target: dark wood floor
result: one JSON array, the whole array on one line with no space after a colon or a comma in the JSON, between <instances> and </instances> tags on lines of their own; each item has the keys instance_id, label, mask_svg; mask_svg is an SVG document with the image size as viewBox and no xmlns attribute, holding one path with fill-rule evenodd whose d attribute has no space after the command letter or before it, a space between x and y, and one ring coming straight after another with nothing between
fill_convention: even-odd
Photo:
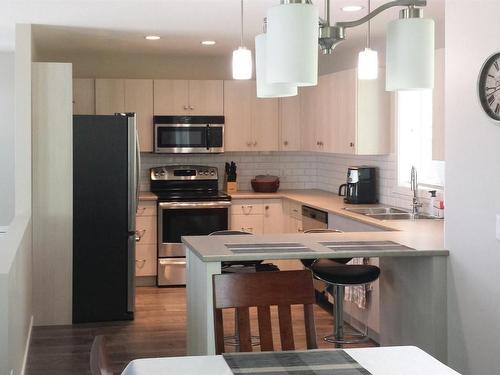
<instances>
[{"instance_id":1,"label":"dark wood floor","mask_svg":"<svg viewBox=\"0 0 500 375\"><path fill-rule=\"evenodd\" d=\"M67 326L34 327L33 330L26 375L85 375L89 374L89 356L91 344L95 335L105 335L108 340L108 347L115 373L119 374L130 361L138 358L176 356L186 355L186 300L184 288L163 288L143 287L137 289L135 320L130 322L118 322L83 324ZM315 306L315 315L319 346L331 348L332 346L319 338L332 331L332 319L330 313L319 306ZM299 309L293 309L295 338L297 348L305 348L302 313ZM231 315L226 318L228 332L232 332ZM374 346L373 341L358 346ZM275 342L279 342L279 335L276 331Z\"/></svg>"}]
</instances>

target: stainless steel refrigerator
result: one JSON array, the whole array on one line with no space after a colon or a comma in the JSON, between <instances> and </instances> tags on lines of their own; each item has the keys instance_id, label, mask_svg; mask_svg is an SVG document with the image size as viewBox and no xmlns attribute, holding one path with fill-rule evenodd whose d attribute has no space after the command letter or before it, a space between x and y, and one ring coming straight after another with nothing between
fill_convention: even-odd
<instances>
[{"instance_id":1,"label":"stainless steel refrigerator","mask_svg":"<svg viewBox=\"0 0 500 375\"><path fill-rule=\"evenodd\" d=\"M134 319L135 292L135 217L138 199L138 186L140 157L135 118L135 114L118 114L114 115L75 115L73 121L73 308L73 323Z\"/></svg>"}]
</instances>

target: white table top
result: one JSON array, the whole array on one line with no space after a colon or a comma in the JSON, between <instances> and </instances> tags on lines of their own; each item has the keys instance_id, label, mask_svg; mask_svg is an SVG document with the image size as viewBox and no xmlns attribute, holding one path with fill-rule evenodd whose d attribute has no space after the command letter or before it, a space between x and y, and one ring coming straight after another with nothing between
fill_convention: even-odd
<instances>
[{"instance_id":1,"label":"white table top","mask_svg":"<svg viewBox=\"0 0 500 375\"><path fill-rule=\"evenodd\" d=\"M401 346L399 347L386 347L351 349L344 349L348 354L373 375L458 375L460 374L446 366L419 348L411 346ZM193 357L174 357L143 359L134 360L127 366L121 375L197 375L201 374L208 375L233 375L222 356L195 356Z\"/></svg>"}]
</instances>

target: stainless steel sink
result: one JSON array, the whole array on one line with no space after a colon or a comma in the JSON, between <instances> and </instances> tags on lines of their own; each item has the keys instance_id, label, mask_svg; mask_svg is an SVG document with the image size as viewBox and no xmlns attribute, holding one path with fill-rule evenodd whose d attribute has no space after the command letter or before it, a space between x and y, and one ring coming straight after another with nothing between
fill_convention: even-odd
<instances>
[{"instance_id":1,"label":"stainless steel sink","mask_svg":"<svg viewBox=\"0 0 500 375\"><path fill-rule=\"evenodd\" d=\"M407 213L407 211L398 208L390 207L365 208L356 208L346 207L345 210L350 212L357 213L365 215L375 215L386 214L403 213Z\"/></svg>"},{"instance_id":2,"label":"stainless steel sink","mask_svg":"<svg viewBox=\"0 0 500 375\"><path fill-rule=\"evenodd\" d=\"M439 219L436 217L431 215L423 214L413 214L402 209L391 207L364 208L356 208L346 207L345 210L351 212L361 214L375 219L382 220L406 220L429 219Z\"/></svg>"}]
</instances>

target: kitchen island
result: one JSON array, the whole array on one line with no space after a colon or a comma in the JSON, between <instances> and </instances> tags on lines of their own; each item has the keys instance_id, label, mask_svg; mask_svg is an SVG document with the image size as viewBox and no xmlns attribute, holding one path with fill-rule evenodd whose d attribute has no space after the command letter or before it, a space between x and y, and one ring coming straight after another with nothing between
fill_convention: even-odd
<instances>
[{"instance_id":1,"label":"kitchen island","mask_svg":"<svg viewBox=\"0 0 500 375\"><path fill-rule=\"evenodd\" d=\"M416 345L442 361L446 361L446 265L449 252L442 247L442 237L437 238L424 230L393 230L395 231L343 233L260 235L248 236L187 236L182 238L187 250L187 307L188 311L187 342L187 355L206 355L215 353L213 315L212 275L221 273L221 262L241 260L308 259L321 258L372 257L379 257L381 272L380 283L380 344L384 346L391 345ZM378 241L378 245L346 249L337 243L353 242ZM414 227L442 226L442 222L431 224L426 219ZM396 246L390 242L402 245Z\"/></svg>"}]
</instances>

